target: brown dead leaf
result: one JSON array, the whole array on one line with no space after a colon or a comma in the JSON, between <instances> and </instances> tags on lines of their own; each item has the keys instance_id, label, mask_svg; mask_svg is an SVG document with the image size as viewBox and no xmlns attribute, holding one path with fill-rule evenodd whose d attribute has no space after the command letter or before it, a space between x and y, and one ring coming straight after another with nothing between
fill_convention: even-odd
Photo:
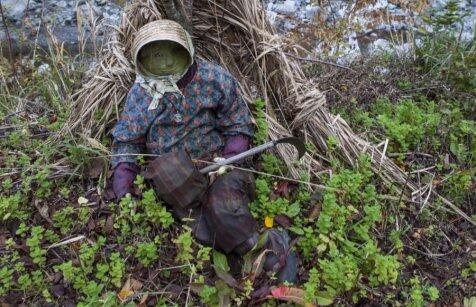
<instances>
[{"instance_id":1,"label":"brown dead leaf","mask_svg":"<svg viewBox=\"0 0 476 307\"><path fill-rule=\"evenodd\" d=\"M420 239L421 237L424 233L424 229L422 228L416 228L413 234L412 233L412 237L416 239Z\"/></svg>"},{"instance_id":2,"label":"brown dead leaf","mask_svg":"<svg viewBox=\"0 0 476 307\"><path fill-rule=\"evenodd\" d=\"M319 191L318 191L311 196L311 200L310 204L312 208L308 218L309 218L310 221L314 221L320 214L322 208L323 196L321 192Z\"/></svg>"},{"instance_id":3,"label":"brown dead leaf","mask_svg":"<svg viewBox=\"0 0 476 307\"><path fill-rule=\"evenodd\" d=\"M103 197L105 201L110 201L115 199L116 197L116 196L113 189L112 181L108 179L106 183L106 187L103 192L102 197Z\"/></svg>"},{"instance_id":4,"label":"brown dead leaf","mask_svg":"<svg viewBox=\"0 0 476 307\"><path fill-rule=\"evenodd\" d=\"M50 114L48 117L49 123L51 124L56 122L57 120L57 115L55 114Z\"/></svg>"},{"instance_id":5,"label":"brown dead leaf","mask_svg":"<svg viewBox=\"0 0 476 307\"><path fill-rule=\"evenodd\" d=\"M87 225L87 227L90 232L94 230L96 226L96 225L93 219L89 219Z\"/></svg>"},{"instance_id":6,"label":"brown dead leaf","mask_svg":"<svg viewBox=\"0 0 476 307\"><path fill-rule=\"evenodd\" d=\"M114 215L109 215L106 221L104 228L105 234L111 234L114 230L113 226L114 224Z\"/></svg>"},{"instance_id":7,"label":"brown dead leaf","mask_svg":"<svg viewBox=\"0 0 476 307\"><path fill-rule=\"evenodd\" d=\"M322 208L321 203L317 203L312 209L309 215L309 221L314 221L320 214Z\"/></svg>"},{"instance_id":8,"label":"brown dead leaf","mask_svg":"<svg viewBox=\"0 0 476 307\"><path fill-rule=\"evenodd\" d=\"M287 199L289 199L290 195L290 187L289 182L284 182L277 185L275 192L279 195L286 198Z\"/></svg>"},{"instance_id":9,"label":"brown dead leaf","mask_svg":"<svg viewBox=\"0 0 476 307\"><path fill-rule=\"evenodd\" d=\"M446 154L444 158L444 166L445 168L449 168L450 166L450 158L449 154Z\"/></svg>"},{"instance_id":10,"label":"brown dead leaf","mask_svg":"<svg viewBox=\"0 0 476 307\"><path fill-rule=\"evenodd\" d=\"M252 267L251 273L248 278L252 281L254 282L255 278L260 275L263 269L264 264L266 257L265 259L265 255L271 250L266 249L262 252L261 252L253 262Z\"/></svg>"},{"instance_id":11,"label":"brown dead leaf","mask_svg":"<svg viewBox=\"0 0 476 307\"><path fill-rule=\"evenodd\" d=\"M63 296L65 292L65 289L63 285L59 284L52 286L50 290L51 290L51 293L55 296L53 297L59 298Z\"/></svg>"},{"instance_id":12,"label":"brown dead leaf","mask_svg":"<svg viewBox=\"0 0 476 307\"><path fill-rule=\"evenodd\" d=\"M97 157L92 159L91 159L90 163L87 169L87 176L90 178L98 178L101 174L103 172L105 165L105 160L99 157Z\"/></svg>"},{"instance_id":13,"label":"brown dead leaf","mask_svg":"<svg viewBox=\"0 0 476 307\"><path fill-rule=\"evenodd\" d=\"M274 217L274 219L275 223L286 229L292 226L292 219L287 216L283 215L278 215Z\"/></svg>"},{"instance_id":14,"label":"brown dead leaf","mask_svg":"<svg viewBox=\"0 0 476 307\"><path fill-rule=\"evenodd\" d=\"M138 305L136 306L141 307L147 306L146 305L148 297L148 293L145 293L142 298Z\"/></svg>"},{"instance_id":15,"label":"brown dead leaf","mask_svg":"<svg viewBox=\"0 0 476 307\"><path fill-rule=\"evenodd\" d=\"M127 281L125 283L121 290L117 295L119 299L123 302L133 295L134 295L137 290L139 290L143 286L141 282L132 278L129 277Z\"/></svg>"},{"instance_id":16,"label":"brown dead leaf","mask_svg":"<svg viewBox=\"0 0 476 307\"><path fill-rule=\"evenodd\" d=\"M48 205L45 204L43 205L40 204L39 200L35 199L34 204L38 211L41 216L47 221L51 224L53 224L53 222L50 217L49 214L49 209Z\"/></svg>"}]
</instances>

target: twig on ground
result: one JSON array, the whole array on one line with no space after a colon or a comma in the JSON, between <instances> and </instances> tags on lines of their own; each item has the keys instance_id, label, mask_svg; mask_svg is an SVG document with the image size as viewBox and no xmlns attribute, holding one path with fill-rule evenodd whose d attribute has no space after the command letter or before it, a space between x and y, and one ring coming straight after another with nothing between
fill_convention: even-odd
<instances>
[{"instance_id":1,"label":"twig on ground","mask_svg":"<svg viewBox=\"0 0 476 307\"><path fill-rule=\"evenodd\" d=\"M459 208L451 202L433 190L432 193L445 203L448 206L456 213L458 214L469 222L474 226L476 226L476 222Z\"/></svg>"},{"instance_id":2,"label":"twig on ground","mask_svg":"<svg viewBox=\"0 0 476 307\"><path fill-rule=\"evenodd\" d=\"M354 69L334 63L317 59L315 58L305 58L294 55L290 53L284 53L288 56L295 59L302 61L312 62L319 63L323 64L328 65L334 66L339 68L349 70L353 72L357 72Z\"/></svg>"},{"instance_id":3,"label":"twig on ground","mask_svg":"<svg viewBox=\"0 0 476 307\"><path fill-rule=\"evenodd\" d=\"M50 245L47 249L48 250L52 248L53 248L69 244L78 241L82 240L86 238L84 235L82 235L69 239Z\"/></svg>"},{"instance_id":4,"label":"twig on ground","mask_svg":"<svg viewBox=\"0 0 476 307\"><path fill-rule=\"evenodd\" d=\"M192 271L190 274L190 275L188 288L187 293L185 305L185 307L188 307L188 304L190 296L191 291L191 287L193 276L194 275Z\"/></svg>"}]
</instances>

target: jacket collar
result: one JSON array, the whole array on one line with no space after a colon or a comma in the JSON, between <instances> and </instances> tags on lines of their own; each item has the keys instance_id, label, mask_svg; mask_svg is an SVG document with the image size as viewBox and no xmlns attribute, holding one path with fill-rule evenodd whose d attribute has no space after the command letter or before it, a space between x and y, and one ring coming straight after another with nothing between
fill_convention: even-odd
<instances>
[{"instance_id":1,"label":"jacket collar","mask_svg":"<svg viewBox=\"0 0 476 307\"><path fill-rule=\"evenodd\" d=\"M198 66L196 61L194 61L194 62L189 68L183 77L176 82L177 86L181 89L185 88L193 79L197 71L197 66Z\"/></svg>"}]
</instances>

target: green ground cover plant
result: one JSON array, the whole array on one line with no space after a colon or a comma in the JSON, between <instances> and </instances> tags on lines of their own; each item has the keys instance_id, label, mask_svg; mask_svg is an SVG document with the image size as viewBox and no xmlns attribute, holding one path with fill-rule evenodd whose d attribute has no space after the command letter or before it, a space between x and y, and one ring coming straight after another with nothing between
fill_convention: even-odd
<instances>
[{"instance_id":1,"label":"green ground cover plant","mask_svg":"<svg viewBox=\"0 0 476 307\"><path fill-rule=\"evenodd\" d=\"M430 187L451 201L474 219L476 215L474 188L475 184L474 53L474 46L456 40L451 24L458 23L458 17L451 17L451 6L429 22L441 24L441 33L428 39L417 51L417 58L392 64L389 59L380 59L379 65L387 65L392 74L400 74L399 78L384 80L396 90L390 95L380 94L373 98L357 92L336 102L330 99L330 107L344 118L354 130L377 143L387 140L386 157L395 160L423 190L411 200L381 183L369 167L370 155L363 155L354 167L330 160L298 183L270 176L289 176L284 163L272 152L264 154L249 163L261 173L256 176L256 199L249 205L261 231L273 227L288 230L299 258L299 285L283 285L296 293L296 303L325 305L380 304L419 306L470 301L475 289L476 257L471 245L474 227L432 197L426 199ZM17 75L10 72L7 60L1 59L0 109L0 300L31 305L116 306L120 304L135 305L145 298L149 305L166 306L189 304L214 306L228 302L234 305L262 304L268 306L279 306L280 300L254 297L263 286L276 279L275 275L261 272L252 277L233 267L233 259L196 242L188 228L175 219L165 204L140 175L134 181L139 198L128 196L118 202L109 200L107 157L102 153L91 149L77 137L70 136L60 140L54 138L70 112L72 94L77 90L86 67L81 58L74 58L62 53L17 61ZM255 144L266 142L268 133L264 100L257 100L251 105L256 124ZM36 68L43 62L50 63L51 71L42 76ZM327 142L331 151L339 145L339 140L330 137ZM316 189L306 184L310 180L328 188ZM323 156L313 146L306 144L310 153ZM345 77L331 80L337 86ZM371 69L365 67L353 67L364 72ZM449 90L426 90L438 86ZM377 82L373 73L367 82ZM403 66L410 74L401 74ZM110 146L106 137L102 145Z\"/></svg>"}]
</instances>

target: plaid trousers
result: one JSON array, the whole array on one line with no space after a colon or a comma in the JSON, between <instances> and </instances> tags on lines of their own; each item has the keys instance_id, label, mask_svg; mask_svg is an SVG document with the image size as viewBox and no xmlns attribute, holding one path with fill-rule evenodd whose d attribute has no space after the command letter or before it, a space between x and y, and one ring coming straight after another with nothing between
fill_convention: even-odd
<instances>
[{"instance_id":1,"label":"plaid trousers","mask_svg":"<svg viewBox=\"0 0 476 307\"><path fill-rule=\"evenodd\" d=\"M187 153L183 150L177 152L164 154L149 162L145 175L150 181L157 193L169 206L179 219L187 218L195 236L201 243L229 253L239 245L257 233L257 225L248 208L248 204L254 199L256 193L253 174L238 170L233 170L220 176L210 185L206 177L196 169Z\"/></svg>"}]
</instances>

